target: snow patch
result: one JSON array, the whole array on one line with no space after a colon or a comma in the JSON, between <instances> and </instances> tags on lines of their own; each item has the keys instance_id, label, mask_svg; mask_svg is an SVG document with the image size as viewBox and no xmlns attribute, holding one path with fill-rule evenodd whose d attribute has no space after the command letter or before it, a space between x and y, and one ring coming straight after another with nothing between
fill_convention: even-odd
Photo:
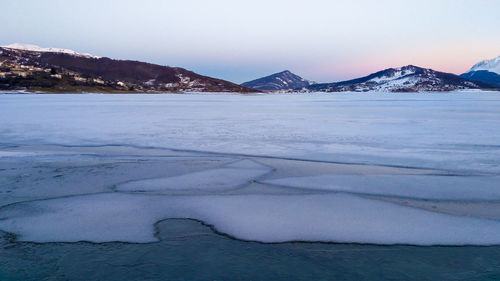
<instances>
[{"instance_id":1,"label":"snow patch","mask_svg":"<svg viewBox=\"0 0 500 281\"><path fill-rule=\"evenodd\" d=\"M288 82L279 77L276 77L276 79L280 81L283 85L288 86Z\"/></svg>"},{"instance_id":2,"label":"snow patch","mask_svg":"<svg viewBox=\"0 0 500 281\"><path fill-rule=\"evenodd\" d=\"M14 43L9 45L3 46L2 47L6 48L22 50L38 52L47 52L62 53L69 54L74 56L78 56L90 58L101 58L87 53L79 53L75 51L67 49L55 48L44 48L36 45L28 44Z\"/></svg>"}]
</instances>

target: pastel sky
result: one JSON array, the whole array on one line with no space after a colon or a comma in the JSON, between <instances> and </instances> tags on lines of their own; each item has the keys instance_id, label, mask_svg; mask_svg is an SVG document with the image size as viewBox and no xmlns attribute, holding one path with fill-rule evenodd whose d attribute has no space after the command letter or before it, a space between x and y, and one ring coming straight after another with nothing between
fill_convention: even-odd
<instances>
[{"instance_id":1,"label":"pastel sky","mask_svg":"<svg viewBox=\"0 0 500 281\"><path fill-rule=\"evenodd\" d=\"M500 1L496 0L328 0L257 0L247 1L225 0L31 0L1 0L0 46L16 42L34 44L44 47L60 47L120 59L130 59L186 68L202 74L222 78L239 83L287 69L306 78L320 82L332 82L362 76L386 68L411 64L459 74L469 69L474 63L500 55Z\"/></svg>"}]
</instances>

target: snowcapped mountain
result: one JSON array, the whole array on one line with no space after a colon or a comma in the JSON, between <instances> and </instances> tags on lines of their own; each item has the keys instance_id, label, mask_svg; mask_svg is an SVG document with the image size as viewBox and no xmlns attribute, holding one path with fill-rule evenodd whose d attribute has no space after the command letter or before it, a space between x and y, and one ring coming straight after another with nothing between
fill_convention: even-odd
<instances>
[{"instance_id":1,"label":"snowcapped mountain","mask_svg":"<svg viewBox=\"0 0 500 281\"><path fill-rule=\"evenodd\" d=\"M50 48L41 48L31 45L8 45L11 47L0 47L0 90L20 90L50 92L137 92L141 93L148 92L234 92L247 93L256 91L224 80L203 76L179 67L170 67L135 61L125 60L114 60L106 57L100 58L86 54L81 54L70 50Z\"/></svg>"},{"instance_id":2,"label":"snowcapped mountain","mask_svg":"<svg viewBox=\"0 0 500 281\"><path fill-rule=\"evenodd\" d=\"M461 77L472 80L486 83L493 84L500 86L500 56L490 60L485 60L478 63L473 66L468 72L461 75Z\"/></svg>"},{"instance_id":3,"label":"snowcapped mountain","mask_svg":"<svg viewBox=\"0 0 500 281\"><path fill-rule=\"evenodd\" d=\"M485 70L486 71L493 72L500 75L500 56L497 57L490 60L485 60L478 63L473 66L469 71L469 72Z\"/></svg>"},{"instance_id":4,"label":"snowcapped mountain","mask_svg":"<svg viewBox=\"0 0 500 281\"><path fill-rule=\"evenodd\" d=\"M410 65L398 68L391 68L371 74L365 77L347 81L333 83L317 84L309 86L308 89L312 91L340 92L345 91L367 92L370 91L395 92L443 91L450 91L464 89L488 89L495 88L495 86L481 82L473 81L467 79L453 74L440 72L431 69L427 69Z\"/></svg>"},{"instance_id":5,"label":"snowcapped mountain","mask_svg":"<svg viewBox=\"0 0 500 281\"><path fill-rule=\"evenodd\" d=\"M241 84L241 86L250 88L261 91L277 91L296 90L300 90L314 84L314 82L305 79L287 70L277 73Z\"/></svg>"},{"instance_id":6,"label":"snowcapped mountain","mask_svg":"<svg viewBox=\"0 0 500 281\"><path fill-rule=\"evenodd\" d=\"M101 58L87 53L79 53L75 51L67 49L55 48L46 48L40 47L36 45L30 44L14 43L12 44L0 47L7 48L21 50L39 52L45 52L62 53L77 56L92 58Z\"/></svg>"}]
</instances>

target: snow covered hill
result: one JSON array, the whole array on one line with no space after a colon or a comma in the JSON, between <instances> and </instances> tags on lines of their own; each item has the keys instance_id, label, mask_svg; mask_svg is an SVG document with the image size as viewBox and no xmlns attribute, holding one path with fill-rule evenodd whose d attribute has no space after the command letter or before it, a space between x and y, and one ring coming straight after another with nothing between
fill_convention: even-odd
<instances>
[{"instance_id":1,"label":"snow covered hill","mask_svg":"<svg viewBox=\"0 0 500 281\"><path fill-rule=\"evenodd\" d=\"M391 68L371 74L365 77L347 81L333 83L317 84L309 86L308 89L312 91L340 92L345 91L366 92L371 91L394 92L408 92L431 91L435 92L444 91L449 91L467 89L491 89L496 87L486 83L474 81L449 73L439 72L431 69L427 69L411 65L399 68Z\"/></svg>"}]
</instances>

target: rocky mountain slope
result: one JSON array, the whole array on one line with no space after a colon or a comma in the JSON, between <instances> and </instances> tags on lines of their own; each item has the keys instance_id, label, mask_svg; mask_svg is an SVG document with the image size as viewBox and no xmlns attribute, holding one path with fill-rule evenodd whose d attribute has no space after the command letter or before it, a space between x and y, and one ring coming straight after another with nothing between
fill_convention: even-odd
<instances>
[{"instance_id":1,"label":"rocky mountain slope","mask_svg":"<svg viewBox=\"0 0 500 281\"><path fill-rule=\"evenodd\" d=\"M96 57L89 54L82 54L70 50L49 48L42 48L32 45L23 45L15 44L0 48L0 90L21 90L51 92L198 92L239 92L243 93L256 92L254 90L226 81L200 75L182 68L157 65L143 62Z\"/></svg>"},{"instance_id":2,"label":"rocky mountain slope","mask_svg":"<svg viewBox=\"0 0 500 281\"><path fill-rule=\"evenodd\" d=\"M311 91L339 92L344 91L352 91L361 92L374 91L397 92L406 92L429 91L436 92L469 89L495 89L495 85L488 84L483 82L472 81L462 77L453 74L440 72L431 69L427 69L410 65L398 68L391 68L371 74L365 77L347 81L332 83L317 84L306 87Z\"/></svg>"},{"instance_id":3,"label":"rocky mountain slope","mask_svg":"<svg viewBox=\"0 0 500 281\"><path fill-rule=\"evenodd\" d=\"M300 90L305 88L315 83L310 81L309 81L287 70L277 73L241 84L241 86L250 88L261 91L277 91L296 90Z\"/></svg>"}]
</instances>

